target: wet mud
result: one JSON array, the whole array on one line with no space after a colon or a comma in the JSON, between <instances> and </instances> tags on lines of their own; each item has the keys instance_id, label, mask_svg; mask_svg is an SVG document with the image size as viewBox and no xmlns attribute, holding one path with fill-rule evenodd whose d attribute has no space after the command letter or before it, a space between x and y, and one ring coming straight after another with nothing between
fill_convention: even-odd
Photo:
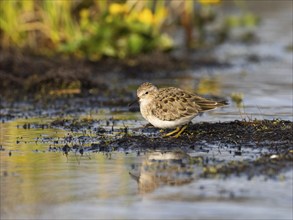
<instances>
[{"instance_id":1,"label":"wet mud","mask_svg":"<svg viewBox=\"0 0 293 220\"><path fill-rule=\"evenodd\" d=\"M167 54L157 53L145 55L123 61L111 59L105 59L95 62L58 57L46 58L42 57L26 56L12 52L1 53L0 62L1 67L0 76L1 97L0 102L0 119L3 124L21 118L49 118L51 122L45 123L26 123L18 126L18 129L40 129L44 130L44 136L37 137L34 142L48 145L46 150L35 148L32 152L52 152L61 153L68 158L74 155L82 156L101 153L111 157L112 152L135 153L139 156L155 152L165 153L179 152L189 155L188 163L179 163L178 167L200 167L201 171L199 175L203 178L236 175L245 175L249 178L255 175L263 175L275 178L283 171L292 168L293 150L293 142L292 138L293 122L282 120L248 120L211 123L200 123L190 124L187 130L178 138L164 138L163 134L169 130L162 131L151 126L142 126L135 121L135 126L120 126L124 123L123 119L98 120L94 119L72 119L83 114L98 114L99 108L111 108L110 112L120 111L125 112L138 110L137 108L128 110L128 104L136 98L133 88L129 89L124 85L118 86L114 82L127 79L136 80L148 79L161 74L165 78L177 71L207 66L219 68L230 65L211 58L197 60L186 57L180 58ZM66 131L66 135L62 137L51 137L46 130L51 128ZM141 174L135 174L131 174L137 180L141 179ZM162 180L173 184L180 184L175 180ZM15 144L26 142L20 137ZM1 151L5 151L5 146L0 145ZM9 151L9 156L13 156L13 152ZM191 180L187 177L183 182Z\"/></svg>"},{"instance_id":2,"label":"wet mud","mask_svg":"<svg viewBox=\"0 0 293 220\"><path fill-rule=\"evenodd\" d=\"M34 152L52 152L61 153L66 157L71 157L76 155L90 157L91 154L101 153L109 157L115 152L121 152L126 154L134 153L138 156L152 154L156 152L163 155L176 153L188 155L188 163L183 164L179 163L180 166L197 167L202 169L199 176L203 178L212 178L227 177L233 175L244 175L248 178L255 176L262 175L272 178L277 178L281 172L292 168L293 162L293 141L292 136L293 126L293 122L281 120L268 120L238 121L211 123L200 123L190 124L187 130L178 138L168 137L166 138L162 135L169 130L162 131L149 125L142 127L123 127L115 125L118 121L113 120L73 119L56 119L49 123L43 124L36 123L24 124L18 129L44 129L53 128L67 131L66 136L56 138L48 136L42 137L38 137L34 142L46 144L49 147L43 151L34 148ZM26 141L19 138L17 144ZM134 178L138 179L141 176L133 174Z\"/></svg>"},{"instance_id":3,"label":"wet mud","mask_svg":"<svg viewBox=\"0 0 293 220\"><path fill-rule=\"evenodd\" d=\"M81 96L86 97L90 95L96 95L109 97L113 93L127 94L127 92L111 86L113 79L140 78L148 77L153 74L157 76L160 74L167 75L173 72L190 68L195 68L207 66L214 66L219 67L229 65L226 63L220 62L211 57L199 58L191 58L187 56L176 56L168 53L154 52L151 54L143 54L139 56L122 60L106 58L94 62L86 60L79 60L75 58L56 56L51 58L26 54L25 55L19 52L9 51L1 51L0 60L0 76L1 98L6 100L25 99L31 99L46 100L50 96L62 95Z\"/></svg>"}]
</instances>

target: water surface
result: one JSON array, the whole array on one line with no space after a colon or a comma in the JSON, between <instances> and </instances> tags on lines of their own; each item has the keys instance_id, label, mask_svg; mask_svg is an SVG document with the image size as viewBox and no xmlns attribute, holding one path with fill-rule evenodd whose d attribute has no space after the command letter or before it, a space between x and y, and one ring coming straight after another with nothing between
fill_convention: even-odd
<instances>
[{"instance_id":1,"label":"water surface","mask_svg":"<svg viewBox=\"0 0 293 220\"><path fill-rule=\"evenodd\" d=\"M227 178L203 179L198 176L201 171L200 167L191 166L191 171L175 164L170 165L182 172L182 178L187 182L173 186L163 183L146 193L128 172L140 171L144 163L149 165L146 154L119 151L110 153L99 153L87 152L83 154L70 152L68 156L59 151L55 152L49 151L49 147L64 146L64 136L73 134L72 131L58 128L38 127L24 128L24 124L45 124L55 119L48 114L34 118L18 119L0 124L0 144L5 150L0 150L1 162L1 219L158 219L162 218L175 219L292 219L293 170L285 171L275 178L268 178L261 176L250 179L245 176L235 176ZM188 70L178 77L151 79L154 84L178 86L205 94L228 97L231 103L229 107L215 110L194 119L194 123L205 121L225 121L247 119L270 119L277 118L293 121L292 105L293 101L292 88L292 52L286 51L285 47L292 44L292 3L286 2L275 8L267 6L259 11L264 21L257 32L261 42L247 46L240 43L222 45L214 53L224 61L229 61L232 66L217 69L211 68ZM125 106L115 108L95 109L77 113L70 117L87 117L98 118L103 126L107 129L111 129L111 124L106 125L108 120L115 118L121 120L116 122L115 127L123 129L126 125L131 130L146 124L138 112L130 113ZM230 154L211 150L210 154L223 161L236 160L246 160L252 157L252 153L236 157ZM229 98L232 93L243 94L243 102L239 107ZM75 132L75 136L92 135L91 130L86 129ZM260 61L254 62L245 59L250 55L257 56ZM146 181L152 178L152 173L146 172ZM202 153L194 152L189 156L197 156ZM152 171L164 174L160 169ZM135 80L128 83L133 84L139 83ZM92 144L84 142L85 146ZM255 152L257 158L259 152ZM99 142L98 138L93 141ZM76 143L80 143L77 138Z\"/></svg>"}]
</instances>

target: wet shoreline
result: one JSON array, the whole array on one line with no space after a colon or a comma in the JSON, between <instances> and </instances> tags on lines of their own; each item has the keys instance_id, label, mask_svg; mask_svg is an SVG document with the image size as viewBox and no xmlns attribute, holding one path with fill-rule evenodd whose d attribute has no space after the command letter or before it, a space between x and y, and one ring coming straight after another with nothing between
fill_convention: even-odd
<instances>
[{"instance_id":1,"label":"wet shoreline","mask_svg":"<svg viewBox=\"0 0 293 220\"><path fill-rule=\"evenodd\" d=\"M1 218L57 219L61 216L68 219L131 219L144 217L150 219L292 219L293 144L292 135L293 126L292 97L292 22L291 1L268 1L265 5L260 1L251 1L252 7L262 18L261 24L256 31L256 40L246 43L233 40L217 46L214 50L186 53L164 54L156 53L122 61L107 59L96 62L57 57L48 58L10 52L0 54L0 112ZM136 98L135 92L139 84L148 80L160 87L175 86L212 98L229 99L230 105L195 118L184 134L177 139L163 137L159 129L148 125L137 110L130 111L127 105Z\"/></svg>"}]
</instances>

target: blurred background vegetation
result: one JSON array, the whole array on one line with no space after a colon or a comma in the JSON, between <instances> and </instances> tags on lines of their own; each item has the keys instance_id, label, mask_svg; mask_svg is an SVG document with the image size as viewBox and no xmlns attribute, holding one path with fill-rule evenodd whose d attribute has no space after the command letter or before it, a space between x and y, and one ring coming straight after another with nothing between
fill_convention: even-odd
<instances>
[{"instance_id":1,"label":"blurred background vegetation","mask_svg":"<svg viewBox=\"0 0 293 220\"><path fill-rule=\"evenodd\" d=\"M174 27L183 29L185 48L197 48L210 43L214 44L219 43L227 39L231 29L238 26L253 27L257 22L257 18L249 13L245 13L240 17L226 16L223 22L213 32L214 38L207 37L208 25L217 23L217 8L224 2L219 0L115 0L18 0L0 0L0 40L1 50L15 48L35 54L50 55L58 53L93 60L98 60L105 56L119 58L123 58L155 50L164 51L172 50L175 46L171 30L174 32Z\"/></svg>"}]
</instances>

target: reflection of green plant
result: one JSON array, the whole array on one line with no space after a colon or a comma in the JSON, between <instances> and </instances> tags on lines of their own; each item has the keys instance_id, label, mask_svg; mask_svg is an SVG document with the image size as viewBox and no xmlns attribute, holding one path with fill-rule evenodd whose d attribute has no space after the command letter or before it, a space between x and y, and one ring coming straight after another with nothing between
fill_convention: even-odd
<instances>
[{"instance_id":1,"label":"reflection of green plant","mask_svg":"<svg viewBox=\"0 0 293 220\"><path fill-rule=\"evenodd\" d=\"M221 0L200 0L196 1L184 1L184 10L183 15L181 21L183 27L185 31L185 39L186 47L191 48L202 46L206 42L207 38L206 33L206 27L215 20L216 16L216 8L215 6L221 3Z\"/></svg>"},{"instance_id":2,"label":"reflection of green plant","mask_svg":"<svg viewBox=\"0 0 293 220\"><path fill-rule=\"evenodd\" d=\"M218 79L214 77L202 77L199 82L198 89L197 88L197 93L201 94L218 95L220 92L220 83Z\"/></svg>"},{"instance_id":3,"label":"reflection of green plant","mask_svg":"<svg viewBox=\"0 0 293 220\"><path fill-rule=\"evenodd\" d=\"M207 45L212 45L216 44L221 43L229 38L232 33L233 29L239 30L240 28L242 34L239 39L244 42L250 42L255 40L254 29L259 23L260 19L252 13L247 12L243 12L238 15L229 15L224 17L223 21L217 22L217 18L218 13L217 9L217 5L221 3L221 0L198 0L199 4L194 6L194 1L186 1L185 4L186 9L182 20L182 26L184 27L186 39L185 40L187 47L195 48L200 47ZM218 24L213 27L214 23ZM242 11L245 11L244 7Z\"/></svg>"},{"instance_id":4,"label":"reflection of green plant","mask_svg":"<svg viewBox=\"0 0 293 220\"><path fill-rule=\"evenodd\" d=\"M291 45L287 45L285 48L286 51L291 52L293 51L293 44L289 44Z\"/></svg>"},{"instance_id":5,"label":"reflection of green plant","mask_svg":"<svg viewBox=\"0 0 293 220\"><path fill-rule=\"evenodd\" d=\"M238 93L234 92L230 95L232 100L237 106L239 109L243 104L243 95L242 93Z\"/></svg>"},{"instance_id":6,"label":"reflection of green plant","mask_svg":"<svg viewBox=\"0 0 293 220\"><path fill-rule=\"evenodd\" d=\"M222 26L222 30L226 31L225 32L225 37L232 36L233 36L232 32L238 33L238 37L237 35L233 37L237 40L240 40L241 42L245 42L247 43L252 42L257 39L256 38L254 31L257 26L260 22L260 18L251 13L242 13L242 14L235 16L237 15L231 15L226 17Z\"/></svg>"}]
</instances>

